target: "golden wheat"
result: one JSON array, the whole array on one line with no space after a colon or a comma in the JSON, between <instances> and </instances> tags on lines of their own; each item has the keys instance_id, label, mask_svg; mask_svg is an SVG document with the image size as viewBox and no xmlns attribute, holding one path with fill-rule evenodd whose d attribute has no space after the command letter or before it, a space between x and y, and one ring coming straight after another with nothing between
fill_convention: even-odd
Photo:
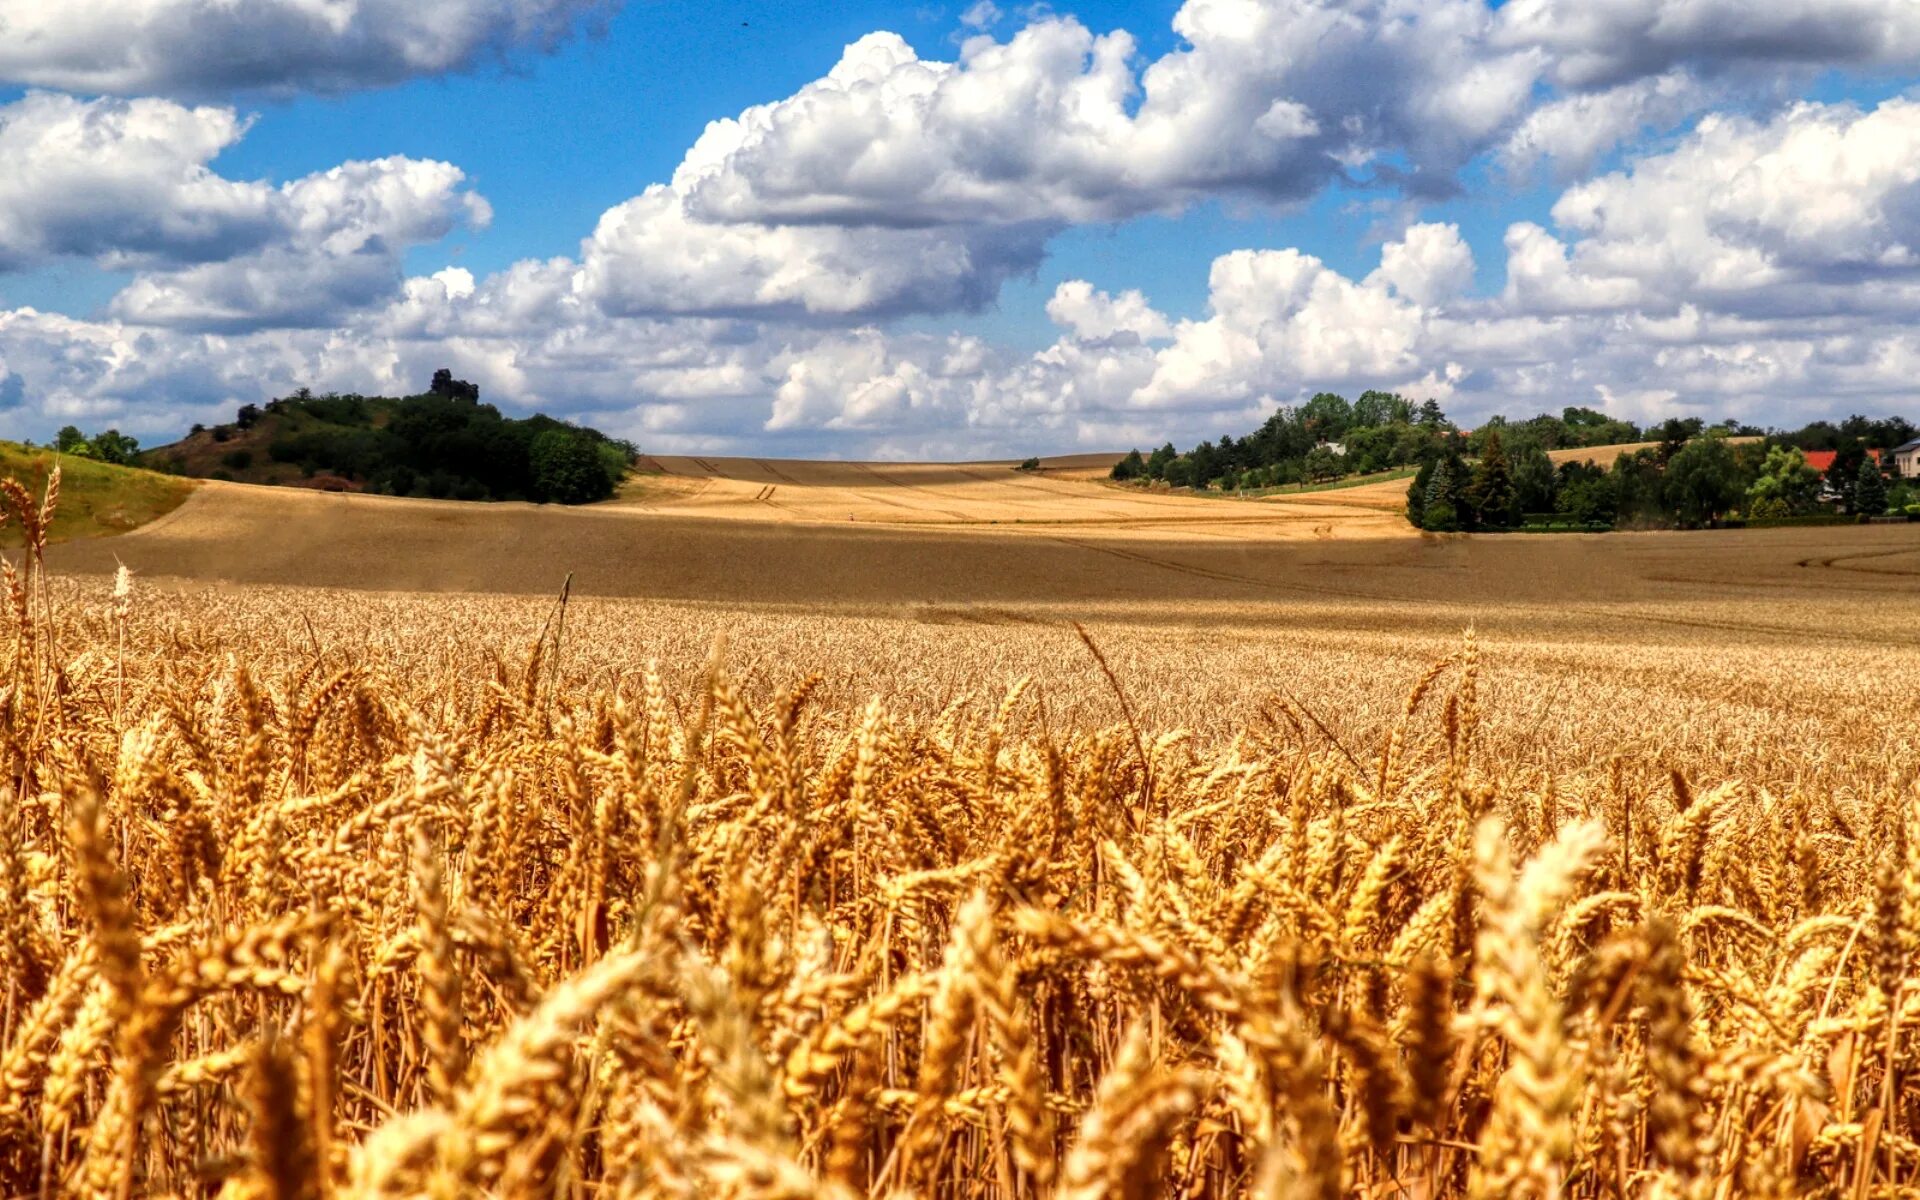
<instances>
[{"instance_id":1,"label":"golden wheat","mask_svg":"<svg viewBox=\"0 0 1920 1200\"><path fill-rule=\"evenodd\" d=\"M425 637L388 598L334 612L326 647L279 594L160 598L122 576L96 589L48 578L34 536L54 505L5 488L0 503L30 534L7 574L9 611L0 667L0 1181L6 1195L1074 1197L1911 1195L1920 1168L1912 956L1920 933L1920 841L1911 772L1887 769L1881 725L1824 729L1820 764L1786 761L1806 729L1674 730L1658 749L1599 741L1619 713L1552 722L1476 637L1391 681L1355 683L1343 709L1290 693L1201 732L1164 729L1170 703L1089 635L1100 668L975 698L906 687L862 697L859 678L808 676L798 653L626 668L608 612L545 621L522 602L447 601L465 644Z\"/></svg>"}]
</instances>

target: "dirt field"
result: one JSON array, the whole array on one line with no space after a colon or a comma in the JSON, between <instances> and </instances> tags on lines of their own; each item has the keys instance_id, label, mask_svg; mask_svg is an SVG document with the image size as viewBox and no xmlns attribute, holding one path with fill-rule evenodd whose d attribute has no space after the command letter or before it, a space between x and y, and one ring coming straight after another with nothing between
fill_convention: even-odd
<instances>
[{"instance_id":1,"label":"dirt field","mask_svg":"<svg viewBox=\"0 0 1920 1200\"><path fill-rule=\"evenodd\" d=\"M571 572L577 594L868 613L990 605L1010 619L1050 619L1062 613L1105 613L1147 623L1264 624L1276 607L1314 606L1347 622L1424 627L1655 624L1691 625L1812 640L1863 638L1902 644L1920 639L1920 526L1584 536L1420 537L1398 517L1402 482L1252 502L1135 492L983 465L895 465L661 458L668 473L646 483L652 493L586 509L423 501L209 483L176 512L126 537L54 548L55 569L97 574L123 562L142 577L377 590L552 594Z\"/></svg>"}]
</instances>

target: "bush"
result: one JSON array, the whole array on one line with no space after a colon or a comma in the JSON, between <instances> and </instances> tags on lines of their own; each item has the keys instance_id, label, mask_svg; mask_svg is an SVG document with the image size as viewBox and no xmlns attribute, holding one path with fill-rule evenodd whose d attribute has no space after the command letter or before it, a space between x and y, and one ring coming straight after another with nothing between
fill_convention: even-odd
<instances>
[{"instance_id":1,"label":"bush","mask_svg":"<svg viewBox=\"0 0 1920 1200\"><path fill-rule=\"evenodd\" d=\"M1445 500L1438 500L1425 506L1422 516L1422 528L1437 532L1457 531L1459 527L1459 519L1456 510L1452 504Z\"/></svg>"},{"instance_id":2,"label":"bush","mask_svg":"<svg viewBox=\"0 0 1920 1200\"><path fill-rule=\"evenodd\" d=\"M1019 464L1017 469L1023 471L1036 471L1040 469L1040 461L1038 457L1029 457Z\"/></svg>"},{"instance_id":3,"label":"bush","mask_svg":"<svg viewBox=\"0 0 1920 1200\"><path fill-rule=\"evenodd\" d=\"M253 460L253 453L247 448L237 448L222 455L221 462L227 467L237 471L244 471L251 467Z\"/></svg>"}]
</instances>

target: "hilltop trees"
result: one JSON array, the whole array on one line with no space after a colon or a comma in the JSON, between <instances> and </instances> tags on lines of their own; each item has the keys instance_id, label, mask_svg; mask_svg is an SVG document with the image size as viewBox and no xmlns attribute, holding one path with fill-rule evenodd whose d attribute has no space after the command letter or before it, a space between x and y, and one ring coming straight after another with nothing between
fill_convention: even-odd
<instances>
[{"instance_id":1,"label":"hilltop trees","mask_svg":"<svg viewBox=\"0 0 1920 1200\"><path fill-rule=\"evenodd\" d=\"M313 393L303 387L261 406L243 405L234 422L205 431L210 441L239 443L215 460L226 470L249 472L255 482L292 482L295 477L330 477L374 492L467 500L523 500L574 504L607 498L624 478L636 448L597 431L538 414L522 419L506 418L495 406L478 402L479 389L442 369L425 392L399 398Z\"/></svg>"},{"instance_id":2,"label":"hilltop trees","mask_svg":"<svg viewBox=\"0 0 1920 1200\"><path fill-rule=\"evenodd\" d=\"M429 392L435 395L474 404L478 404L480 392L478 385L453 378L450 369L442 368L435 372L430 383Z\"/></svg>"},{"instance_id":3,"label":"hilltop trees","mask_svg":"<svg viewBox=\"0 0 1920 1200\"><path fill-rule=\"evenodd\" d=\"M1183 455L1170 442L1143 459L1131 454L1112 469L1115 480L1164 481L1174 486L1254 489L1339 479L1345 476L1415 466L1435 452L1441 440L1455 432L1434 404L1430 420L1402 396L1370 389L1353 403L1332 392L1319 393L1297 408L1284 408L1271 415L1256 431L1237 439L1231 435L1199 443Z\"/></svg>"},{"instance_id":4,"label":"hilltop trees","mask_svg":"<svg viewBox=\"0 0 1920 1200\"><path fill-rule=\"evenodd\" d=\"M139 451L139 445L136 439L111 428L89 439L76 425L66 425L56 433L54 448L61 453L121 465L132 464Z\"/></svg>"}]
</instances>

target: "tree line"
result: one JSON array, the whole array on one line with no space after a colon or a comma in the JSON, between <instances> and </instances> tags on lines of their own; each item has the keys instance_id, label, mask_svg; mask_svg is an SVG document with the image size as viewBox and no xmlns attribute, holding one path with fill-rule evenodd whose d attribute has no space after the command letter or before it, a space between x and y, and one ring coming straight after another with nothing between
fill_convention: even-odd
<instances>
[{"instance_id":1,"label":"tree line","mask_svg":"<svg viewBox=\"0 0 1920 1200\"><path fill-rule=\"evenodd\" d=\"M1762 430L1729 422L1708 427L1698 418L1671 419L1635 438L1655 444L1619 454L1608 466L1580 459L1556 464L1524 424L1491 420L1448 451L1424 460L1407 489L1408 521L1426 530L1504 530L1554 524L1584 528L1680 528L1878 516L1891 511L1920 513L1920 493L1911 481L1890 478L1885 464L1868 451L1889 449L1913 438L1915 430L1905 419L1852 417L1838 425L1823 421L1795 430ZM1807 450L1835 450L1832 465L1823 473L1808 463Z\"/></svg>"},{"instance_id":2,"label":"tree line","mask_svg":"<svg viewBox=\"0 0 1920 1200\"><path fill-rule=\"evenodd\" d=\"M1332 482L1351 477L1412 468L1458 450L1461 432L1431 397L1419 405L1396 393L1368 389L1355 401L1324 391L1300 406L1279 409L1255 432L1238 440L1228 435L1181 452L1169 443L1144 456L1136 448L1111 470L1114 480L1228 492ZM1643 433L1633 424L1587 408L1569 407L1558 417L1543 415L1518 425L1530 441L1547 449L1586 447L1638 441Z\"/></svg>"},{"instance_id":3,"label":"tree line","mask_svg":"<svg viewBox=\"0 0 1920 1200\"><path fill-rule=\"evenodd\" d=\"M1332 392L1275 412L1252 435L1203 442L1183 452L1169 443L1146 455L1134 449L1111 470L1120 482L1240 493L1398 471L1412 473L1407 495L1407 518L1420 528L1502 530L1550 524L1584 527L1694 527L1737 520L1746 522L1875 515L1920 504L1920 493L1910 481L1892 479L1868 451L1892 449L1920 433L1904 417L1825 419L1794 429L1768 429L1729 420L1709 426L1700 418L1671 418L1647 427L1578 405L1523 420L1495 416L1470 432L1461 431L1432 398L1417 405L1397 393L1369 390L1352 402ZM1553 462L1551 451L1644 443L1650 447L1620 454L1609 467L1587 461ZM1833 451L1835 460L1823 473L1805 459L1812 451Z\"/></svg>"}]
</instances>

